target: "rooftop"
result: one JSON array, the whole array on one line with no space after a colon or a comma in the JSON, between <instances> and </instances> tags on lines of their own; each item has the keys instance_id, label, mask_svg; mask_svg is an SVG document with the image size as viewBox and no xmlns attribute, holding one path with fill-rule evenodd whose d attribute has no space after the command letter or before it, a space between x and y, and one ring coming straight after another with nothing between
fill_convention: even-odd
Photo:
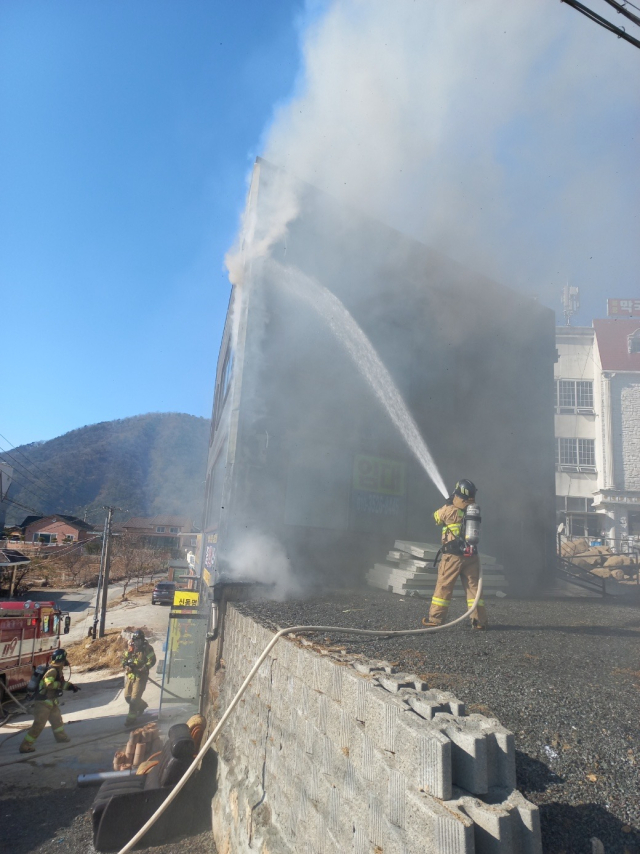
<instances>
[{"instance_id":1,"label":"rooftop","mask_svg":"<svg viewBox=\"0 0 640 854\"><path fill-rule=\"evenodd\" d=\"M640 352L629 353L628 344L628 337L637 331L640 336L640 318L612 318L608 319L593 320L593 325L603 370L608 371L623 371L640 372Z\"/></svg>"}]
</instances>

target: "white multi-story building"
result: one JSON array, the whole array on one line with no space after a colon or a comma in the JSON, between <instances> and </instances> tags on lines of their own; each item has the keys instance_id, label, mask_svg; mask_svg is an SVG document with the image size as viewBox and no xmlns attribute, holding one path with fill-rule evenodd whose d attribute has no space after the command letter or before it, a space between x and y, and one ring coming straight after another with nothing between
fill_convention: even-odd
<instances>
[{"instance_id":1,"label":"white multi-story building","mask_svg":"<svg viewBox=\"0 0 640 854\"><path fill-rule=\"evenodd\" d=\"M594 321L592 327L557 327L558 358L555 368L556 499L558 511L566 516L567 534L606 538L609 545L623 550L631 537L640 541L640 319L611 318Z\"/></svg>"}]
</instances>

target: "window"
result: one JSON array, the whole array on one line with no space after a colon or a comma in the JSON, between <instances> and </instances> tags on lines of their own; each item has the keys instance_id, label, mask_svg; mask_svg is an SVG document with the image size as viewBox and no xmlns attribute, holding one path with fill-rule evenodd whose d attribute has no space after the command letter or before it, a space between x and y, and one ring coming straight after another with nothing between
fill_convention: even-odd
<instances>
[{"instance_id":1,"label":"window","mask_svg":"<svg viewBox=\"0 0 640 854\"><path fill-rule=\"evenodd\" d=\"M179 528L177 527L170 527L169 530L170 533L174 534L178 534L179 532Z\"/></svg>"},{"instance_id":2,"label":"window","mask_svg":"<svg viewBox=\"0 0 640 854\"><path fill-rule=\"evenodd\" d=\"M590 381L576 381L576 387L577 409L593 409L593 383Z\"/></svg>"},{"instance_id":3,"label":"window","mask_svg":"<svg viewBox=\"0 0 640 854\"><path fill-rule=\"evenodd\" d=\"M230 386L230 384L233 368L233 353L229 342L227 347L220 372L220 376L216 387L214 403L214 423L217 427Z\"/></svg>"},{"instance_id":4,"label":"window","mask_svg":"<svg viewBox=\"0 0 640 854\"><path fill-rule=\"evenodd\" d=\"M43 532L34 532L33 537L33 542L45 544L49 544L57 542L57 534L53 533Z\"/></svg>"},{"instance_id":5,"label":"window","mask_svg":"<svg viewBox=\"0 0 640 854\"><path fill-rule=\"evenodd\" d=\"M640 328L628 336L628 354L636 353L640 353Z\"/></svg>"},{"instance_id":6,"label":"window","mask_svg":"<svg viewBox=\"0 0 640 854\"><path fill-rule=\"evenodd\" d=\"M159 526L157 527L156 528L156 532L159 533L165 533L165 527L163 526Z\"/></svg>"},{"instance_id":7,"label":"window","mask_svg":"<svg viewBox=\"0 0 640 854\"><path fill-rule=\"evenodd\" d=\"M595 470L595 441L591 439L563 438L558 438L556 441L556 466L563 467L586 468L591 470Z\"/></svg>"},{"instance_id":8,"label":"window","mask_svg":"<svg viewBox=\"0 0 640 854\"><path fill-rule=\"evenodd\" d=\"M593 382L580 380L556 380L555 385L555 407L561 411L570 411L572 412L584 410L593 411Z\"/></svg>"}]
</instances>

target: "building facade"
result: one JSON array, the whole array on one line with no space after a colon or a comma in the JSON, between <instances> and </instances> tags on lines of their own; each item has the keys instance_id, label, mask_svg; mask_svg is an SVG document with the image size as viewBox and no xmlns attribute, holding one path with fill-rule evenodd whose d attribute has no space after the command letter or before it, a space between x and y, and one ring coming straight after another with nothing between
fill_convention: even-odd
<instances>
[{"instance_id":1,"label":"building facade","mask_svg":"<svg viewBox=\"0 0 640 854\"><path fill-rule=\"evenodd\" d=\"M558 327L557 332L557 361L555 367L556 502L560 519L564 521L567 535L605 539L608 545L623 551L632 543L640 543L640 319L609 318L595 321L591 327Z\"/></svg>"},{"instance_id":2,"label":"building facade","mask_svg":"<svg viewBox=\"0 0 640 854\"><path fill-rule=\"evenodd\" d=\"M336 324L338 301L368 338L402 396L449 489L463 476L477 483L483 514L483 546L511 572L514 587L534 588L553 565L555 538L552 399L556 325L551 311L513 291L464 268L433 250L305 185L297 188L297 215L273 246L270 259L246 259L232 297L217 367L207 475L202 550L203 577L208 584L243 574L256 580L287 560L294 574L315 585L352 584L361 581L368 566L387 552L396 538L436 543L440 535L432 515L444 500L398 432L382 403L379 381L349 353L354 337ZM253 174L247 219L256 233L267 231L278 170L259 160Z\"/></svg>"}]
</instances>

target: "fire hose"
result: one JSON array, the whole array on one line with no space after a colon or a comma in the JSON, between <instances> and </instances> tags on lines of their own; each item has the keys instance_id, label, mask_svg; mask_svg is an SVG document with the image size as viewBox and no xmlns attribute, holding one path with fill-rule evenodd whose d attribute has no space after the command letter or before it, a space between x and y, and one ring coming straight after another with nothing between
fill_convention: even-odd
<instances>
[{"instance_id":1,"label":"fire hose","mask_svg":"<svg viewBox=\"0 0 640 854\"><path fill-rule=\"evenodd\" d=\"M262 664L280 638L288 634L304 634L324 632L383 638L420 635L447 629L461 622L472 614L482 596L482 569L480 569L478 589L473 603L463 615L440 626L418 629L389 631L358 629L330 626L294 626L282 629L275 634L256 661L212 732L202 746L192 763L164 801L128 843L117 854L128 854L160 817L186 784L215 740Z\"/></svg>"}]
</instances>

